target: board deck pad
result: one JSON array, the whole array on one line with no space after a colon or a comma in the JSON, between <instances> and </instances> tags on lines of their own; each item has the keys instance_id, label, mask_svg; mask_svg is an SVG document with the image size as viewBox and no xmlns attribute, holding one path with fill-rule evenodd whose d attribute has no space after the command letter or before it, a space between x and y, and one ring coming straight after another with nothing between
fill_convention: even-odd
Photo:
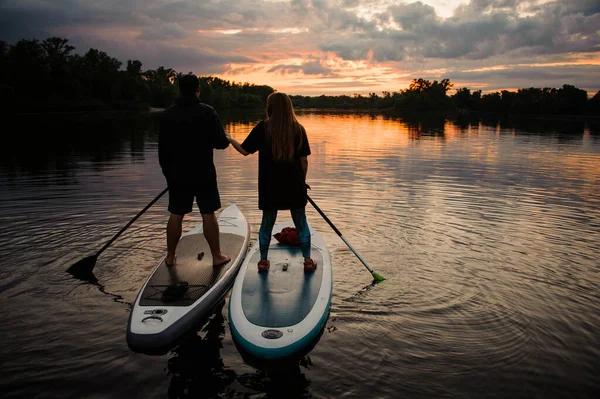
<instances>
[{"instance_id":1,"label":"board deck pad","mask_svg":"<svg viewBox=\"0 0 600 399\"><path fill-rule=\"evenodd\" d=\"M270 268L268 272L258 272L257 264L260 259L260 251L256 251L250 260L244 278L242 293L242 308L247 320L255 325L273 328L292 326L302 321L311 310L318 296L321 285L323 260L320 251L311 250L311 256L317 263L317 269L313 272L304 273L303 263L304 259L300 247L280 244L271 244L268 254L270 262Z\"/></svg>"},{"instance_id":2,"label":"board deck pad","mask_svg":"<svg viewBox=\"0 0 600 399\"><path fill-rule=\"evenodd\" d=\"M192 304L208 291L230 267L244 242L244 237L235 234L225 233L220 233L220 244L222 253L230 256L233 260L222 266L218 267L212 267L212 255L203 233L183 236L179 242L176 252L176 265L168 268L163 260L152 276L141 295L139 306L188 306ZM187 291L176 300L163 300L163 293L169 286L181 282L188 282ZM204 252L203 258L198 260L199 252Z\"/></svg>"}]
</instances>

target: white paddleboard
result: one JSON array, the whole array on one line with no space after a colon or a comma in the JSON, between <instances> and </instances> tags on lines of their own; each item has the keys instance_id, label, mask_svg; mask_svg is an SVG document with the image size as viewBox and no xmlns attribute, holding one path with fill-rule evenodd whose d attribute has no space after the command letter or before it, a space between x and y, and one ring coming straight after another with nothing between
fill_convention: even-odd
<instances>
[{"instance_id":1,"label":"white paddleboard","mask_svg":"<svg viewBox=\"0 0 600 399\"><path fill-rule=\"evenodd\" d=\"M270 268L268 272L259 272L257 266L260 256L258 241L253 244L236 278L229 300L229 320L233 339L239 349L257 359L287 359L302 353L315 344L324 328L330 311L332 291L332 272L330 256L325 244L318 232L311 228L311 257L318 262L317 269L313 272L304 272L302 251L299 246L280 244L274 237L271 242L268 257L270 261ZM293 221L276 224L273 229L274 234L286 227L294 227Z\"/></svg>"},{"instance_id":2,"label":"white paddleboard","mask_svg":"<svg viewBox=\"0 0 600 399\"><path fill-rule=\"evenodd\" d=\"M233 259L223 266L213 267L211 253L203 233L202 222L181 237L176 252L176 266L167 267L163 258L142 286L134 303L128 323L126 338L129 347L132 351L154 355L164 354L175 347L184 335L213 313L213 309L222 301L231 287L247 252L250 234L250 228L245 217L236 205L229 205L218 217L221 251Z\"/></svg>"}]
</instances>

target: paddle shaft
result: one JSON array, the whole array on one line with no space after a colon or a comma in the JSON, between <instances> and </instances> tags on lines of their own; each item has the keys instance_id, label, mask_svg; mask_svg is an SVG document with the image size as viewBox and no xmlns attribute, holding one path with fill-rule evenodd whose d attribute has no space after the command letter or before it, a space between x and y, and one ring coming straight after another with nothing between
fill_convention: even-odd
<instances>
[{"instance_id":1,"label":"paddle shaft","mask_svg":"<svg viewBox=\"0 0 600 399\"><path fill-rule=\"evenodd\" d=\"M307 194L307 199L318 212L336 233L345 243L349 248L357 257L369 271L372 275L374 272L365 261L352 246L343 236L342 234L330 220L325 214Z\"/></svg>"},{"instance_id":2,"label":"paddle shaft","mask_svg":"<svg viewBox=\"0 0 600 399\"><path fill-rule=\"evenodd\" d=\"M97 257L113 243L126 229L130 226L143 214L156 202L169 190L167 186L161 193L148 204L131 220L114 236L94 255Z\"/></svg>"}]
</instances>

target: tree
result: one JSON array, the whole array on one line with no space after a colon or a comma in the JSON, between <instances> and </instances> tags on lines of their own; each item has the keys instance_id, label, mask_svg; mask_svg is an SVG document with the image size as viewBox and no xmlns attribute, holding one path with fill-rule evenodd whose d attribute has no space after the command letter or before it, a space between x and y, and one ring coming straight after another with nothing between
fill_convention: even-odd
<instances>
[{"instance_id":1,"label":"tree","mask_svg":"<svg viewBox=\"0 0 600 399\"><path fill-rule=\"evenodd\" d=\"M24 39L20 40L8 49L6 57L6 73L3 77L8 85L13 88L13 93L17 93L17 97L13 99L14 105L19 108L25 106L37 106L35 105L30 105L32 96L34 92L38 101L45 101L48 92L43 90L50 78L49 70L44 51L39 40L35 39L30 40Z\"/></svg>"},{"instance_id":2,"label":"tree","mask_svg":"<svg viewBox=\"0 0 600 399\"><path fill-rule=\"evenodd\" d=\"M495 93L484 94L481 99L481 110L489 112L499 112L502 108L502 97L500 93L494 92Z\"/></svg>"},{"instance_id":3,"label":"tree","mask_svg":"<svg viewBox=\"0 0 600 399\"><path fill-rule=\"evenodd\" d=\"M589 100L588 105L588 113L592 115L600 116L600 90Z\"/></svg>"},{"instance_id":4,"label":"tree","mask_svg":"<svg viewBox=\"0 0 600 399\"><path fill-rule=\"evenodd\" d=\"M7 55L9 47L6 41L0 40L0 59L4 60Z\"/></svg>"},{"instance_id":5,"label":"tree","mask_svg":"<svg viewBox=\"0 0 600 399\"><path fill-rule=\"evenodd\" d=\"M509 113L513 108L513 103L516 96L516 93L505 90L501 90L501 107L499 111L505 113Z\"/></svg>"},{"instance_id":6,"label":"tree","mask_svg":"<svg viewBox=\"0 0 600 399\"><path fill-rule=\"evenodd\" d=\"M563 114L579 114L584 113L587 107L588 97L586 91L575 87L575 86L564 84L557 92L557 112Z\"/></svg>"},{"instance_id":7,"label":"tree","mask_svg":"<svg viewBox=\"0 0 600 399\"><path fill-rule=\"evenodd\" d=\"M128 76L136 78L137 77L141 77L142 75L142 62L138 60L128 60L127 62L127 66L126 71Z\"/></svg>"},{"instance_id":8,"label":"tree","mask_svg":"<svg viewBox=\"0 0 600 399\"><path fill-rule=\"evenodd\" d=\"M165 68L164 66L160 66L155 70L147 70L142 74L148 83L152 94L152 105L158 107L168 107L178 95L177 88L174 84L178 75L174 69L170 68Z\"/></svg>"},{"instance_id":9,"label":"tree","mask_svg":"<svg viewBox=\"0 0 600 399\"><path fill-rule=\"evenodd\" d=\"M68 39L57 37L52 37L44 40L41 44L41 46L45 53L46 57L50 63L60 63L65 64L70 56L75 47L67 44L68 43Z\"/></svg>"},{"instance_id":10,"label":"tree","mask_svg":"<svg viewBox=\"0 0 600 399\"><path fill-rule=\"evenodd\" d=\"M468 109L470 104L471 94L470 89L466 88L468 87L462 87L464 88L457 89L455 94L452 97L454 101L455 106L462 109Z\"/></svg>"},{"instance_id":11,"label":"tree","mask_svg":"<svg viewBox=\"0 0 600 399\"><path fill-rule=\"evenodd\" d=\"M432 87L432 83L428 80L427 80L420 78L418 79L413 79L410 85L409 86L408 91L416 92L419 93L424 92L431 88Z\"/></svg>"}]
</instances>

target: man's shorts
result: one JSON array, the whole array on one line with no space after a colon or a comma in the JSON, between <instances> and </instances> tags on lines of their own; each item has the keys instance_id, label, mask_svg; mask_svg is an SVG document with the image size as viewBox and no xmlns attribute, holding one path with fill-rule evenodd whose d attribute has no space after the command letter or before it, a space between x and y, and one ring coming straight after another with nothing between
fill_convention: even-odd
<instances>
[{"instance_id":1,"label":"man's shorts","mask_svg":"<svg viewBox=\"0 0 600 399\"><path fill-rule=\"evenodd\" d=\"M217 187L205 186L194 187L192 186L169 186L169 203L168 208L169 212L178 215L183 215L192 212L194 198L196 198L196 202L201 214L213 213L221 207L219 192Z\"/></svg>"}]
</instances>

